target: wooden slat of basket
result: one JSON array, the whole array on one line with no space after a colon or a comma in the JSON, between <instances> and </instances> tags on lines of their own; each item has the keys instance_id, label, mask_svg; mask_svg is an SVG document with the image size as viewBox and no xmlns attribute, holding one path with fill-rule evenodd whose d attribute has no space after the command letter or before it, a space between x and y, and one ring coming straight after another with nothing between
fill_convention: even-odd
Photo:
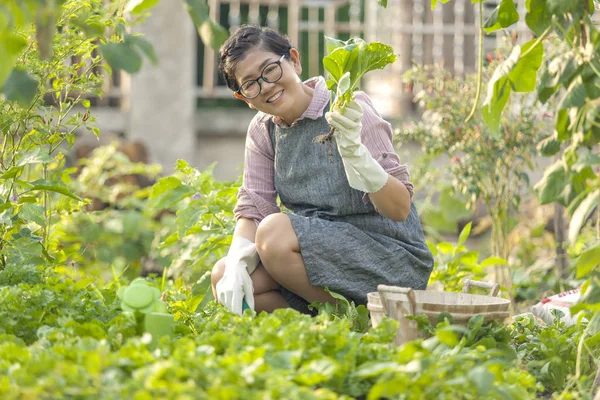
<instances>
[{"instance_id":1,"label":"wooden slat of basket","mask_svg":"<svg viewBox=\"0 0 600 400\"><path fill-rule=\"evenodd\" d=\"M448 312L452 312L466 314L468 313L473 314L488 312L504 312L508 310L510 304L490 304L472 305L450 304L438 304L422 303L418 303L421 309L429 311Z\"/></svg>"},{"instance_id":2,"label":"wooden slat of basket","mask_svg":"<svg viewBox=\"0 0 600 400\"><path fill-rule=\"evenodd\" d=\"M420 308L433 311L442 311L462 313L476 313L496 311L507 311L511 302L505 299L480 295L475 295L450 292L439 292L415 291L416 299L416 303Z\"/></svg>"},{"instance_id":3,"label":"wooden slat of basket","mask_svg":"<svg viewBox=\"0 0 600 400\"><path fill-rule=\"evenodd\" d=\"M450 314L456 323L465 323L473 317L480 314L484 316L484 321L488 322L493 320L498 321L504 320L510 316L510 312L488 312L490 313L466 314L462 314L450 313ZM435 322L441 313L437 312L431 312L425 311L421 313L426 316L431 320L429 321Z\"/></svg>"}]
</instances>

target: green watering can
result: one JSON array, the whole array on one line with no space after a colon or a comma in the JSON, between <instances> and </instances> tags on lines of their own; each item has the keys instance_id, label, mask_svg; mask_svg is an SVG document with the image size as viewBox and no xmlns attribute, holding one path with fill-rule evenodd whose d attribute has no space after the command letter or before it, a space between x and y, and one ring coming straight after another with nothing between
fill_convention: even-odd
<instances>
[{"instance_id":1,"label":"green watering can","mask_svg":"<svg viewBox=\"0 0 600 400\"><path fill-rule=\"evenodd\" d=\"M159 289L149 285L145 279L141 278L137 278L131 282L129 286L121 287L116 295L121 301L121 308L126 312L137 314L136 317L143 313L143 331L152 334L152 340L149 347L153 349L158 345L159 339L163 336L173 336L174 317L168 313L166 304L160 300L161 293Z\"/></svg>"}]
</instances>

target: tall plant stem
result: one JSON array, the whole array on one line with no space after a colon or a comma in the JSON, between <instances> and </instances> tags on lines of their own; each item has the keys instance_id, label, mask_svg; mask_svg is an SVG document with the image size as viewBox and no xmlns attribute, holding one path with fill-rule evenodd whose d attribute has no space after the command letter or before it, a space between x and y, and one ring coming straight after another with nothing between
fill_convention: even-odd
<instances>
[{"instance_id":1,"label":"tall plant stem","mask_svg":"<svg viewBox=\"0 0 600 400\"><path fill-rule=\"evenodd\" d=\"M556 245L556 249L557 265L559 271L558 275L563 279L567 278L569 273L568 269L567 256L565 246L565 231L563 214L564 212L563 206L558 203L554 203L554 221L553 221Z\"/></svg>"},{"instance_id":2,"label":"tall plant stem","mask_svg":"<svg viewBox=\"0 0 600 400\"><path fill-rule=\"evenodd\" d=\"M481 94L483 73L483 14L483 1L479 3L479 27L478 60L478 81L477 86L476 97L471 110L465 122L469 122L474 115L479 104Z\"/></svg>"},{"instance_id":3,"label":"tall plant stem","mask_svg":"<svg viewBox=\"0 0 600 400\"><path fill-rule=\"evenodd\" d=\"M51 222L50 220L51 218L49 210L50 210L49 200L49 196L48 192L44 190L44 214L46 218L46 223L44 229L44 239L43 237L44 248L47 248L48 237L49 235L49 227ZM47 178L47 166L45 163L43 166L43 179L46 180Z\"/></svg>"}]
</instances>

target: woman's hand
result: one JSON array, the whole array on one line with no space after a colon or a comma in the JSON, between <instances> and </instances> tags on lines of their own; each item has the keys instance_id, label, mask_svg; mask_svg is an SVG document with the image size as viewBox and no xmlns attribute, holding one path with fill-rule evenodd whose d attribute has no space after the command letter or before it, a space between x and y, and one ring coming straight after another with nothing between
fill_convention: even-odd
<instances>
[{"instance_id":1,"label":"woman's hand","mask_svg":"<svg viewBox=\"0 0 600 400\"><path fill-rule=\"evenodd\" d=\"M329 124L335 129L334 134L339 152L342 158L347 178L351 187L358 190L369 193L373 193L379 191L387 182L389 175L377 161L373 159L368 150L362 143L360 138L361 128L362 109L358 103L352 101L347 106L343 112L335 107L331 112L327 112L325 116Z\"/></svg>"},{"instance_id":2,"label":"woman's hand","mask_svg":"<svg viewBox=\"0 0 600 400\"><path fill-rule=\"evenodd\" d=\"M218 302L225 306L234 313L241 315L243 310L241 301L245 300L250 309L254 310L254 298L252 281L249 274L255 269L259 262L259 257L254 243L242 237L235 237L235 235L225 261L225 271L221 279L216 286L217 297Z\"/></svg>"}]
</instances>

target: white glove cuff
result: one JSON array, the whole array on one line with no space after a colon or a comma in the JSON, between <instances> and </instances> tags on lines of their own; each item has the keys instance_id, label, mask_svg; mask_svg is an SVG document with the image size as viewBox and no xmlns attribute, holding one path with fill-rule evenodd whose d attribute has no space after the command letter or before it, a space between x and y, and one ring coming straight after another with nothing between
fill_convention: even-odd
<instances>
[{"instance_id":1,"label":"white glove cuff","mask_svg":"<svg viewBox=\"0 0 600 400\"><path fill-rule=\"evenodd\" d=\"M257 252L255 243L254 243L247 239L239 236L234 236L229 250L227 255L226 266L231 265L240 265L240 263L245 264L249 275L256 269L256 268L260 260Z\"/></svg>"},{"instance_id":2,"label":"white glove cuff","mask_svg":"<svg viewBox=\"0 0 600 400\"><path fill-rule=\"evenodd\" d=\"M389 175L385 170L370 154L362 143L354 154L342 155L342 159L349 184L354 189L369 193L373 193L379 191L387 182Z\"/></svg>"},{"instance_id":3,"label":"white glove cuff","mask_svg":"<svg viewBox=\"0 0 600 400\"><path fill-rule=\"evenodd\" d=\"M363 159L361 163L355 164L344 161L346 173L350 186L358 190L368 193L374 193L382 189L387 182L389 175L379 163L370 157L367 159Z\"/></svg>"}]
</instances>

